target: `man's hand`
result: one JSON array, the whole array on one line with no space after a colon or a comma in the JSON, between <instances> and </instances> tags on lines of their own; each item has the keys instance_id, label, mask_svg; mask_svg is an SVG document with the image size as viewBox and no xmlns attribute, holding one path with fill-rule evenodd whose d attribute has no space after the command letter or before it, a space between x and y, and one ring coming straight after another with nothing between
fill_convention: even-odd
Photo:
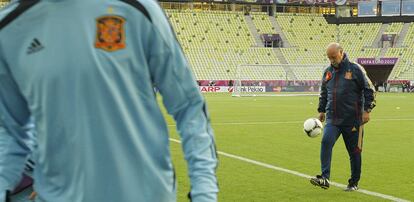
<instances>
[{"instance_id":1,"label":"man's hand","mask_svg":"<svg viewBox=\"0 0 414 202\"><path fill-rule=\"evenodd\" d=\"M369 123L370 117L370 113L365 111L364 112L362 118L362 125L367 123L368 121Z\"/></svg>"},{"instance_id":2,"label":"man's hand","mask_svg":"<svg viewBox=\"0 0 414 202\"><path fill-rule=\"evenodd\" d=\"M326 121L325 120L325 113L321 112L319 115L319 120L322 122Z\"/></svg>"}]
</instances>

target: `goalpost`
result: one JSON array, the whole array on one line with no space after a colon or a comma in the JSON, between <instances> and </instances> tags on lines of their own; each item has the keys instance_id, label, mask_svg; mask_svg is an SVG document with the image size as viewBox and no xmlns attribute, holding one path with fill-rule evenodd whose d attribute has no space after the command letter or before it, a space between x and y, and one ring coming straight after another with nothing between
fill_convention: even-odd
<instances>
[{"instance_id":1,"label":"goalpost","mask_svg":"<svg viewBox=\"0 0 414 202\"><path fill-rule=\"evenodd\" d=\"M299 64L273 64L269 65L247 64L237 66L234 82L234 86L232 96L240 97L247 96L295 96L318 95L321 83L322 75L326 65L316 64L307 65Z\"/></svg>"}]
</instances>

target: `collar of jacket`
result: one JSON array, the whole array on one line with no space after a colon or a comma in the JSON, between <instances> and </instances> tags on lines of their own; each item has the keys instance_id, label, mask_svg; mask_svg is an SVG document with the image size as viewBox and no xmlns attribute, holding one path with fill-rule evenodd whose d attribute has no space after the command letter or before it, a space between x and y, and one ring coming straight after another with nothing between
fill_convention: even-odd
<instances>
[{"instance_id":1,"label":"collar of jacket","mask_svg":"<svg viewBox=\"0 0 414 202\"><path fill-rule=\"evenodd\" d=\"M343 67L347 67L350 62L350 61L346 53L344 53L343 58L338 67L338 68L333 67L334 69L338 71L339 70L345 68Z\"/></svg>"}]
</instances>

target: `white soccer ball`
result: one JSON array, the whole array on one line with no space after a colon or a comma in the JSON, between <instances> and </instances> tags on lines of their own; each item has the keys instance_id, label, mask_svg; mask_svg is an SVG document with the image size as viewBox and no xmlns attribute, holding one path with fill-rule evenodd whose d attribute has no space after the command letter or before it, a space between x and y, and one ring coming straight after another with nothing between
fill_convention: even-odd
<instances>
[{"instance_id":1,"label":"white soccer ball","mask_svg":"<svg viewBox=\"0 0 414 202\"><path fill-rule=\"evenodd\" d=\"M318 136L322 133L323 129L323 125L319 119L315 118L308 118L304 123L304 131L308 136L313 138Z\"/></svg>"}]
</instances>

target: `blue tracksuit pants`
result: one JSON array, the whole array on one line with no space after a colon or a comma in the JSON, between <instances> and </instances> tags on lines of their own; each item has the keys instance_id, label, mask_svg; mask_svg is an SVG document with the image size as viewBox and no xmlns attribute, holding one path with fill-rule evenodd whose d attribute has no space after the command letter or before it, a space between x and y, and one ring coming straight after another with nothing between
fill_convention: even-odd
<instances>
[{"instance_id":1,"label":"blue tracksuit pants","mask_svg":"<svg viewBox=\"0 0 414 202\"><path fill-rule=\"evenodd\" d=\"M342 134L350 159L351 169L351 182L358 183L361 173L361 154L362 148L358 148L359 126L337 126L332 124L328 122L325 127L321 145L321 154L320 156L321 160L321 164L322 176L328 179L330 178L330 170L331 166L332 150L338 137Z\"/></svg>"}]
</instances>

